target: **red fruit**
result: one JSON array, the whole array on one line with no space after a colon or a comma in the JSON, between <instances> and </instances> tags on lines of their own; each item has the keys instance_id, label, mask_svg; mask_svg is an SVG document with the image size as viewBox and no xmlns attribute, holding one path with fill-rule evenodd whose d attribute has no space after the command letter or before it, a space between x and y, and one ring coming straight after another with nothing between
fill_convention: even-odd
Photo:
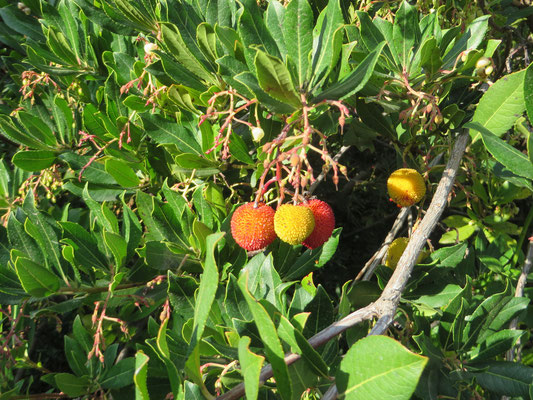
<instances>
[{"instance_id":1,"label":"red fruit","mask_svg":"<svg viewBox=\"0 0 533 400\"><path fill-rule=\"evenodd\" d=\"M303 243L307 248L314 249L320 246L330 238L335 226L335 220L333 212L330 206L326 203L317 199L313 199L307 203L307 207L309 207L313 213L315 220L315 228L311 234Z\"/></svg>"},{"instance_id":2,"label":"red fruit","mask_svg":"<svg viewBox=\"0 0 533 400\"><path fill-rule=\"evenodd\" d=\"M231 221L231 229L233 238L239 246L249 251L259 250L267 246L277 238L274 228L274 219L275 211L269 206L262 203L259 203L257 208L254 208L254 203L250 202L238 207L233 214Z\"/></svg>"}]
</instances>

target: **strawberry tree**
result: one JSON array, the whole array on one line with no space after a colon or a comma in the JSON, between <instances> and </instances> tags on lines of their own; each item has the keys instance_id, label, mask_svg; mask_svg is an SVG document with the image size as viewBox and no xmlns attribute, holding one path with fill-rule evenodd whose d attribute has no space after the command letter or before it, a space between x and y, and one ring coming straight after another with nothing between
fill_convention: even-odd
<instances>
[{"instance_id":1,"label":"strawberry tree","mask_svg":"<svg viewBox=\"0 0 533 400\"><path fill-rule=\"evenodd\" d=\"M531 135L533 73L530 64L531 7L525 2L393 2L210 0L26 0L19 2L0 0L0 138L0 399L238 399L345 399L529 398L533 381L530 330L533 326L526 283L533 258L531 197L533 174Z\"/></svg>"}]
</instances>

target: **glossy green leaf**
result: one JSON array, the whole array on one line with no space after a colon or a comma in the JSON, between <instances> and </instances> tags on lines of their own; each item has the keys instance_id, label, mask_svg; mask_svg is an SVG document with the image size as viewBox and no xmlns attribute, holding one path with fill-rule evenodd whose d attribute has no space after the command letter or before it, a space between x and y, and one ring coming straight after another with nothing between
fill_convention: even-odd
<instances>
[{"instance_id":1,"label":"glossy green leaf","mask_svg":"<svg viewBox=\"0 0 533 400\"><path fill-rule=\"evenodd\" d=\"M175 25L168 23L162 23L161 25L162 41L169 52L180 63L191 73L201 79L212 84L216 84L216 81L214 77L206 68L202 63L191 51L187 46L179 30Z\"/></svg>"},{"instance_id":2,"label":"glossy green leaf","mask_svg":"<svg viewBox=\"0 0 533 400\"><path fill-rule=\"evenodd\" d=\"M420 39L420 35L418 21L418 14L415 7L411 6L407 1L403 1L395 16L393 30L393 39L394 47L401 65L404 69L408 70L414 47L416 42Z\"/></svg>"},{"instance_id":3,"label":"glossy green leaf","mask_svg":"<svg viewBox=\"0 0 533 400\"><path fill-rule=\"evenodd\" d=\"M337 62L340 54L342 43L342 26L344 22L340 5L339 0L330 0L326 8L321 13L315 26L313 32L313 48L311 62L311 85L315 85L325 80Z\"/></svg>"},{"instance_id":4,"label":"glossy green leaf","mask_svg":"<svg viewBox=\"0 0 533 400\"><path fill-rule=\"evenodd\" d=\"M104 231L103 233L104 241L107 247L111 252L115 261L115 274L123 266L126 258L127 252L127 244L124 238L121 236L112 232Z\"/></svg>"},{"instance_id":5,"label":"glossy green leaf","mask_svg":"<svg viewBox=\"0 0 533 400\"><path fill-rule=\"evenodd\" d=\"M43 266L23 257L18 257L15 263L15 270L24 290L29 294L36 297L44 297L52 294L58 290L60 285L60 281L58 277Z\"/></svg>"},{"instance_id":6,"label":"glossy green leaf","mask_svg":"<svg viewBox=\"0 0 533 400\"><path fill-rule=\"evenodd\" d=\"M24 224L22 223L16 218L14 213L10 213L7 224L7 236L9 240L9 243L12 249L16 249L22 252L31 259L39 263L44 263L44 257L37 244L33 238L29 235L28 235L24 229Z\"/></svg>"},{"instance_id":7,"label":"glossy green leaf","mask_svg":"<svg viewBox=\"0 0 533 400\"><path fill-rule=\"evenodd\" d=\"M427 358L410 352L394 339L384 336L369 336L357 342L348 351L341 362L339 370L336 375L336 384L340 399L354 400L374 398L378 394L380 399L408 400L414 392L421 374L428 360Z\"/></svg>"},{"instance_id":8,"label":"glossy green leaf","mask_svg":"<svg viewBox=\"0 0 533 400\"><path fill-rule=\"evenodd\" d=\"M283 29L290 22L285 20L286 12L284 5L277 1L273 1L268 4L267 10L264 15L265 24L268 30L271 34L277 45L281 58L286 62L287 52L286 40Z\"/></svg>"},{"instance_id":9,"label":"glossy green leaf","mask_svg":"<svg viewBox=\"0 0 533 400\"><path fill-rule=\"evenodd\" d=\"M140 181L139 177L135 173L133 169L127 164L119 159L110 158L105 161L105 169L110 175L114 177L117 182L122 186L127 188L131 187L135 187L139 185Z\"/></svg>"},{"instance_id":10,"label":"glossy green leaf","mask_svg":"<svg viewBox=\"0 0 533 400\"><path fill-rule=\"evenodd\" d=\"M249 337L241 337L238 344L239 360L241 368L241 372L244 378L246 398L251 399L257 399L259 388L259 378L261 369L264 361L264 357L258 355L249 350L250 341L251 341Z\"/></svg>"},{"instance_id":11,"label":"glossy green leaf","mask_svg":"<svg viewBox=\"0 0 533 400\"><path fill-rule=\"evenodd\" d=\"M523 91L524 101L526 108L527 113L530 123L533 121L533 63L527 67L524 78L524 84Z\"/></svg>"},{"instance_id":12,"label":"glossy green leaf","mask_svg":"<svg viewBox=\"0 0 533 400\"><path fill-rule=\"evenodd\" d=\"M119 361L119 362L112 366L110 370L106 373L104 379L100 383L104 389L118 389L129 385L132 383L136 366L136 361L134 357L129 357Z\"/></svg>"},{"instance_id":13,"label":"glossy green leaf","mask_svg":"<svg viewBox=\"0 0 533 400\"><path fill-rule=\"evenodd\" d=\"M87 269L96 268L104 271L108 271L107 261L104 255L98 250L96 238L78 224L73 222L66 221L62 222L58 222L63 230L63 236L62 243L67 243L74 247L74 254L76 261Z\"/></svg>"},{"instance_id":14,"label":"glossy green leaf","mask_svg":"<svg viewBox=\"0 0 533 400\"><path fill-rule=\"evenodd\" d=\"M195 345L199 342L202 336L212 304L214 300L218 284L219 274L215 258L215 252L217 243L221 240L224 234L220 232L207 236L206 245L206 260L204 266L204 271L201 277L194 312L194 330L195 334L191 342Z\"/></svg>"},{"instance_id":15,"label":"glossy green leaf","mask_svg":"<svg viewBox=\"0 0 533 400\"><path fill-rule=\"evenodd\" d=\"M520 338L526 336L526 332L519 330L504 329L489 336L475 347L471 351L469 355L471 359L476 361L489 360L498 356L504 353L513 347Z\"/></svg>"},{"instance_id":16,"label":"glossy green leaf","mask_svg":"<svg viewBox=\"0 0 533 400\"><path fill-rule=\"evenodd\" d=\"M530 398L530 388L533 383L533 368L523 364L504 361L492 361L485 363L476 363L473 367L471 371L475 371L479 370L480 372L469 372L462 374L465 379L475 378L476 382L483 388L492 392L496 395L504 395L514 397Z\"/></svg>"},{"instance_id":17,"label":"glossy green leaf","mask_svg":"<svg viewBox=\"0 0 533 400\"><path fill-rule=\"evenodd\" d=\"M175 121L168 120L158 115L143 115L144 126L148 135L159 144L175 144L182 151L187 153L202 154L201 147L195 134L184 124L179 124Z\"/></svg>"},{"instance_id":18,"label":"glossy green leaf","mask_svg":"<svg viewBox=\"0 0 533 400\"><path fill-rule=\"evenodd\" d=\"M287 366L284 360L284 352L275 326L266 309L253 297L248 289L248 280L249 274L245 272L240 277L238 281L239 287L245 298L252 315L262 341L265 347L265 352L268 360L272 366L278 389L282 399L292 399L292 389Z\"/></svg>"},{"instance_id":19,"label":"glossy green leaf","mask_svg":"<svg viewBox=\"0 0 533 400\"><path fill-rule=\"evenodd\" d=\"M285 316L281 316L278 328L278 332L281 338L289 344L291 345L292 351L302 355L304 359L313 373L326 378L329 376L329 368L319 353L311 346L304 336L301 331L294 327L291 323Z\"/></svg>"},{"instance_id":20,"label":"glossy green leaf","mask_svg":"<svg viewBox=\"0 0 533 400\"><path fill-rule=\"evenodd\" d=\"M56 154L52 151L40 150L23 150L25 151L20 151L13 156L12 161L16 166L23 169L23 170L32 172L35 171L40 171L51 166L54 162L56 158Z\"/></svg>"},{"instance_id":21,"label":"glossy green leaf","mask_svg":"<svg viewBox=\"0 0 533 400\"><path fill-rule=\"evenodd\" d=\"M382 50L385 45L385 42L381 42L371 53L367 55L359 65L348 75L338 82L329 87L312 100L314 102L318 102L325 99L339 99L341 100L353 95L362 89L371 77Z\"/></svg>"},{"instance_id":22,"label":"glossy green leaf","mask_svg":"<svg viewBox=\"0 0 533 400\"><path fill-rule=\"evenodd\" d=\"M276 57L271 56L258 49L254 62L256 70L258 82L262 89L271 96L280 101L292 105L293 107L297 107L301 106L300 101L293 84L288 70L281 60Z\"/></svg>"},{"instance_id":23,"label":"glossy green leaf","mask_svg":"<svg viewBox=\"0 0 533 400\"><path fill-rule=\"evenodd\" d=\"M135 386L135 396L136 400L150 400L147 384L147 376L149 357L142 350L138 350L135 357L135 369L133 378Z\"/></svg>"},{"instance_id":24,"label":"glossy green leaf","mask_svg":"<svg viewBox=\"0 0 533 400\"><path fill-rule=\"evenodd\" d=\"M238 32L244 46L244 53L247 65L254 74L255 70L254 60L256 56L255 48L260 48L269 55L275 57L280 57L278 47L267 27L262 17L262 12L255 1L251 0L243 0L243 8L238 23Z\"/></svg>"},{"instance_id":25,"label":"glossy green leaf","mask_svg":"<svg viewBox=\"0 0 533 400\"><path fill-rule=\"evenodd\" d=\"M477 131L481 137L486 148L494 157L498 161L515 174L529 179L533 179L533 164L527 156L498 137L492 132L478 123L472 122L465 124L465 127Z\"/></svg>"},{"instance_id":26,"label":"glossy green leaf","mask_svg":"<svg viewBox=\"0 0 533 400\"><path fill-rule=\"evenodd\" d=\"M285 18L285 23L283 26L283 33L285 40L289 45L291 50L289 56L290 61L294 63L298 77L297 82L299 87L304 87L308 78L310 53L313 47L313 41L312 34L314 18L312 10L307 0L292 0L287 6Z\"/></svg>"},{"instance_id":27,"label":"glossy green leaf","mask_svg":"<svg viewBox=\"0 0 533 400\"><path fill-rule=\"evenodd\" d=\"M1 134L8 139L18 144L22 145L27 146L33 149L38 149L49 150L52 148L41 138L35 137L28 132L24 132L20 129L6 116L0 116L0 134Z\"/></svg>"},{"instance_id":28,"label":"glossy green leaf","mask_svg":"<svg viewBox=\"0 0 533 400\"><path fill-rule=\"evenodd\" d=\"M31 222L35 228L34 237L44 254L48 255L48 258L65 281L68 281L62 268L62 260L59 247L58 239L58 235L55 229L58 224L54 221L51 223L41 212L36 209L34 196L32 191L30 190L26 196L23 205L23 209Z\"/></svg>"},{"instance_id":29,"label":"glossy green leaf","mask_svg":"<svg viewBox=\"0 0 533 400\"><path fill-rule=\"evenodd\" d=\"M90 380L88 376L78 377L68 373L57 373L54 377L56 383L60 390L69 396L73 397L77 397L82 396L88 392L90 384Z\"/></svg>"},{"instance_id":30,"label":"glossy green leaf","mask_svg":"<svg viewBox=\"0 0 533 400\"><path fill-rule=\"evenodd\" d=\"M443 68L447 69L452 67L464 51L475 49L481 44L488 28L489 15L483 15L470 23L463 34L461 36L455 43L453 47L443 56Z\"/></svg>"},{"instance_id":31,"label":"glossy green leaf","mask_svg":"<svg viewBox=\"0 0 533 400\"><path fill-rule=\"evenodd\" d=\"M472 122L478 124L482 127L490 131L495 135L499 137L509 130L526 109L524 98L524 79L526 75L525 69L502 77L491 86L482 97L474 113ZM470 130L473 143L481 137L480 133L475 133Z\"/></svg>"}]
</instances>

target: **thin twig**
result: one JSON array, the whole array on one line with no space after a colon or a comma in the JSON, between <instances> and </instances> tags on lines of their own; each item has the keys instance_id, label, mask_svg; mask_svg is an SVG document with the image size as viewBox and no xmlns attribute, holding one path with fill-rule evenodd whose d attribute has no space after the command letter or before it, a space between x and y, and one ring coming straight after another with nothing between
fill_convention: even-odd
<instances>
[{"instance_id":1,"label":"thin twig","mask_svg":"<svg viewBox=\"0 0 533 400\"><path fill-rule=\"evenodd\" d=\"M364 321L379 317L378 322L372 330L371 334L380 334L385 331L393 319L401 295L405 288L413 267L424 244L435 227L447 203L463 153L469 140L469 133L466 129L458 138L452 150L451 155L427 212L416 231L413 235L392 276L379 299L375 302L350 314L321 331L309 339L309 343L313 348L317 348L352 327ZM235 400L241 398L245 393L244 383L241 383L222 395L217 397L217 400ZM259 382L260 386L274 375L272 367L269 363L261 370ZM290 365L299 360L301 356L295 353L289 353L284 357L285 364ZM336 389L330 388L327 392L332 400L336 397Z\"/></svg>"},{"instance_id":2,"label":"thin twig","mask_svg":"<svg viewBox=\"0 0 533 400\"><path fill-rule=\"evenodd\" d=\"M323 170L316 179L310 186L308 193L310 195L314 192L320 183L325 179L326 174ZM340 158L351 146L342 146L338 153L333 157L333 161L337 162Z\"/></svg>"},{"instance_id":3,"label":"thin twig","mask_svg":"<svg viewBox=\"0 0 533 400\"><path fill-rule=\"evenodd\" d=\"M352 285L357 281L359 281L362 277L362 280L367 281L371 278L375 270L380 263L383 258L386 254L390 245L395 238L405 222L406 218L409 213L410 207L402 208L395 221L390 231L387 235L383 243L376 253L372 256L359 273L356 277Z\"/></svg>"},{"instance_id":4,"label":"thin twig","mask_svg":"<svg viewBox=\"0 0 533 400\"><path fill-rule=\"evenodd\" d=\"M527 277L533 263L533 236L529 238L529 242L527 255L516 287L515 293L515 297L523 297L524 293L524 289L527 281ZM506 361L514 361L515 355L519 361L521 357L520 350L520 339L518 339L516 345L507 352L506 357ZM511 321L509 329L516 330L518 326L518 316Z\"/></svg>"}]
</instances>

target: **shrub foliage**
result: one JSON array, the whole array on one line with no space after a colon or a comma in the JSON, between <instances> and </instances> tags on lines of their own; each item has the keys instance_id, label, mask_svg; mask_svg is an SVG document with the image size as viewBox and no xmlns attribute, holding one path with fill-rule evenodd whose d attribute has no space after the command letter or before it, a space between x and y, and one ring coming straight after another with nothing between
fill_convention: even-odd
<instances>
[{"instance_id":1,"label":"shrub foliage","mask_svg":"<svg viewBox=\"0 0 533 400\"><path fill-rule=\"evenodd\" d=\"M22 3L0 0L1 83L0 128L2 156L0 167L0 399L52 398L151 399L335 399L531 398L533 390L529 288L524 288L533 251L525 255L532 226L533 156L530 119L533 115L533 70L529 67L532 6L518 1L349 2L342 0L138 0L26 0ZM312 249L275 240L265 249L248 253L232 239L230 221L237 204L265 202L272 206L305 203L314 196L332 205L337 227L325 244ZM395 270L384 266L387 248L395 236L410 236L425 216L440 179L451 173L445 166L460 135L470 136L451 194L438 200L448 208L427 240L427 249L403 256ZM401 167L419 171L426 186L425 197L407 210L388 202L387 177ZM380 301L383 288L411 275L390 309L393 321L367 307Z\"/></svg>"}]
</instances>

